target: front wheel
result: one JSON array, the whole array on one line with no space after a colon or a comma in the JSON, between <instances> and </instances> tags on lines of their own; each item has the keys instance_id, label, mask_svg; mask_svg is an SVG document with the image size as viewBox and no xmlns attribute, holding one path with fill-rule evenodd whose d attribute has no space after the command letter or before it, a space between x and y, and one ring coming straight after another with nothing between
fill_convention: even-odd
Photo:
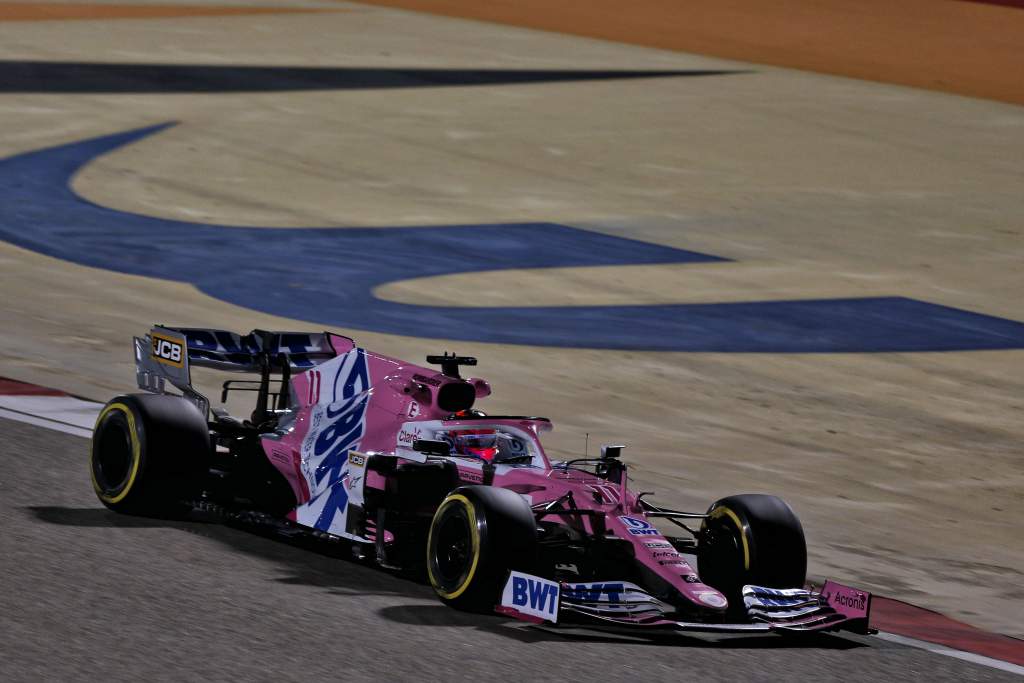
<instances>
[{"instance_id":1,"label":"front wheel","mask_svg":"<svg viewBox=\"0 0 1024 683\"><path fill-rule=\"evenodd\" d=\"M773 588L803 588L806 576L806 545L802 526L792 509L778 497L760 494L742 494L721 499L710 507L698 534L698 572L702 581L723 593L734 610L742 609L742 586L749 584Z\"/></svg>"},{"instance_id":2,"label":"front wheel","mask_svg":"<svg viewBox=\"0 0 1024 683\"><path fill-rule=\"evenodd\" d=\"M456 608L474 611L486 611L492 609L499 599L502 585L510 570L531 571L535 563L537 548L536 522L533 514L523 497L510 490L485 486L467 486L457 489L447 496L437 509L431 524L427 545L427 571L430 582L441 601Z\"/></svg>"}]
</instances>

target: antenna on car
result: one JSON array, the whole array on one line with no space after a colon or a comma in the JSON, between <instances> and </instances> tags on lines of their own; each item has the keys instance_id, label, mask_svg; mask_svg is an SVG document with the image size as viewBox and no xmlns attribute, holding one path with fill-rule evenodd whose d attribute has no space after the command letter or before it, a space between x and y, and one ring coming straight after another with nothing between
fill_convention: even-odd
<instances>
[{"instance_id":1,"label":"antenna on car","mask_svg":"<svg viewBox=\"0 0 1024 683\"><path fill-rule=\"evenodd\" d=\"M585 446L584 457L588 457L589 445L589 432L585 432Z\"/></svg>"}]
</instances>

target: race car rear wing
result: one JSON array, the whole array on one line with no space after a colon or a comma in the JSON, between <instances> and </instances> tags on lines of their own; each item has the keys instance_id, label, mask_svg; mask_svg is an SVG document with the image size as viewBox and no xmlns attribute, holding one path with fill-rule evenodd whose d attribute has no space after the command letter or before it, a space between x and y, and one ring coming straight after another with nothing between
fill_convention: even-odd
<instances>
[{"instance_id":1,"label":"race car rear wing","mask_svg":"<svg viewBox=\"0 0 1024 683\"><path fill-rule=\"evenodd\" d=\"M170 383L196 404L205 415L209 412L209 400L192 388L190 366L205 367L236 372L261 373L261 384L265 384L271 372L281 372L283 392L293 371L311 368L353 348L355 343L349 338L325 332L315 333L275 332L256 330L244 335L221 330L197 328L176 328L157 325L144 337L134 337L134 343L137 383L141 389L155 393L165 393L166 384Z\"/></svg>"}]
</instances>

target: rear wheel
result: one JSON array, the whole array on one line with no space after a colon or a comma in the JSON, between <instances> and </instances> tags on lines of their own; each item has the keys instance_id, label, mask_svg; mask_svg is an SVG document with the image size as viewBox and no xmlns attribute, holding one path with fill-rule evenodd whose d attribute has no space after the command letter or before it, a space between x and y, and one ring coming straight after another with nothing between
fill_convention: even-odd
<instances>
[{"instance_id":1,"label":"rear wheel","mask_svg":"<svg viewBox=\"0 0 1024 683\"><path fill-rule=\"evenodd\" d=\"M537 547L536 522L530 507L519 494L509 490L484 486L467 486L455 490L444 499L433 517L427 543L427 571L430 582L441 601L460 609L483 611L492 609L498 601L503 584L510 570L531 571L535 564Z\"/></svg>"},{"instance_id":2,"label":"rear wheel","mask_svg":"<svg viewBox=\"0 0 1024 683\"><path fill-rule=\"evenodd\" d=\"M711 506L702 524L698 539L698 570L701 580L724 594L734 610L742 609L742 586L749 584L775 588L803 588L806 576L806 544L801 524L789 505L775 496L759 494L742 494L721 499Z\"/></svg>"},{"instance_id":3,"label":"rear wheel","mask_svg":"<svg viewBox=\"0 0 1024 683\"><path fill-rule=\"evenodd\" d=\"M203 475L208 471L210 456L210 443L208 426L204 417L194 405L183 398L169 395L137 394L116 397L106 404L98 417L93 435L91 455L91 476L96 495L103 504L113 510L132 514L165 515L181 512L183 501L198 494Z\"/></svg>"}]
</instances>

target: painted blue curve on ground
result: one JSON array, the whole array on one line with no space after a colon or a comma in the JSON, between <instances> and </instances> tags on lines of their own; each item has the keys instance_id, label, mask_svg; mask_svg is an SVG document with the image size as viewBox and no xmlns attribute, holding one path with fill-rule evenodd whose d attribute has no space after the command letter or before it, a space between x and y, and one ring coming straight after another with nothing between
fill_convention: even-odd
<instances>
[{"instance_id":1,"label":"painted blue curve on ground","mask_svg":"<svg viewBox=\"0 0 1024 683\"><path fill-rule=\"evenodd\" d=\"M719 257L547 223L384 228L252 228L181 222L125 212L93 204L74 193L69 184L73 174L94 158L173 125L164 124L35 151L0 160L0 239L56 258L113 271L192 283L204 293L231 303L272 314L343 327L398 334L484 342L616 349L727 352L838 352L927 351L1024 348L1024 324L902 297L862 298L708 304L554 307L541 306L466 308L410 305L376 299L371 290L385 283L417 277L502 269L727 261Z\"/></svg>"}]
</instances>

